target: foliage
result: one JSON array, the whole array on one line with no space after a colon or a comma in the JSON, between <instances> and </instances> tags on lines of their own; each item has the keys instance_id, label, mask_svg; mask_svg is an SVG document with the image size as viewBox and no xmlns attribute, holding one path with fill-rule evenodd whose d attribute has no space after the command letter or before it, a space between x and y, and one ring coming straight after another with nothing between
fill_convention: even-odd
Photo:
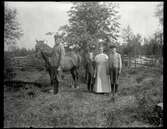
<instances>
[{"instance_id":1,"label":"foliage","mask_svg":"<svg viewBox=\"0 0 167 129\"><path fill-rule=\"evenodd\" d=\"M17 13L16 9L11 9L5 2L5 12L4 23L5 21L4 30L4 42L7 44L15 44L17 39L19 39L23 34L19 23L17 17Z\"/></svg>"},{"instance_id":2,"label":"foliage","mask_svg":"<svg viewBox=\"0 0 167 129\"><path fill-rule=\"evenodd\" d=\"M69 86L71 76L66 75L64 81L60 82L61 88L61 92L55 96L49 90L53 89L49 85L49 76L46 72L41 71L43 76L40 76L39 72L21 72L25 74L19 75L21 79L24 75L33 78L43 77L38 81L42 84L47 82L48 86L40 88L35 88L35 86L29 85L25 86L21 88L17 91L9 91L5 86L4 109L4 127L45 127L106 127L104 128L111 127L142 127L145 125L154 126L152 124L155 124L156 120L154 116L153 105L159 103L159 100L163 101L162 95L163 97L163 79L159 79L160 75L156 72L152 70L145 69L137 69L137 72L133 76L129 76L129 72L125 70L126 76L122 75L120 77L120 86L118 94L118 99L113 103L111 99L112 96L102 95L95 94L87 92L87 87L83 84L80 83L80 89L71 89ZM137 84L136 77L144 77L141 82ZM134 121L140 122L140 125L136 124ZM44 93L43 88L47 88ZM148 78L153 77L152 80ZM158 125L154 125L155 128ZM136 98L134 100L131 98ZM147 123L152 123L151 125Z\"/></svg>"},{"instance_id":3,"label":"foliage","mask_svg":"<svg viewBox=\"0 0 167 129\"><path fill-rule=\"evenodd\" d=\"M154 33L154 35L149 39L145 39L144 41L144 45L142 47L145 55L153 55L159 57L163 55L162 52L163 54L162 47L163 49L162 38L162 33L158 32Z\"/></svg>"},{"instance_id":4,"label":"foliage","mask_svg":"<svg viewBox=\"0 0 167 129\"><path fill-rule=\"evenodd\" d=\"M126 44L122 45L122 53L130 56L135 56L141 54L141 46L142 38L140 34L135 34L137 35L133 34L133 33L129 25L128 24L127 28L125 28L124 27L123 32L122 36L123 34L123 39Z\"/></svg>"},{"instance_id":5,"label":"foliage","mask_svg":"<svg viewBox=\"0 0 167 129\"><path fill-rule=\"evenodd\" d=\"M4 55L4 79L11 79L15 76L14 67L12 63L12 60L10 60L14 57L10 54L5 52Z\"/></svg>"},{"instance_id":6,"label":"foliage","mask_svg":"<svg viewBox=\"0 0 167 129\"><path fill-rule=\"evenodd\" d=\"M18 56L24 56L31 55L35 53L35 50L33 49L19 48L17 48L11 52L7 52L9 53L13 54L12 55L17 57Z\"/></svg>"},{"instance_id":7,"label":"foliage","mask_svg":"<svg viewBox=\"0 0 167 129\"><path fill-rule=\"evenodd\" d=\"M160 25L163 25L163 10L164 2L163 4L162 2L158 4L156 9L155 16L159 19Z\"/></svg>"},{"instance_id":8,"label":"foliage","mask_svg":"<svg viewBox=\"0 0 167 129\"><path fill-rule=\"evenodd\" d=\"M119 24L117 20L118 20L118 11L116 10L117 6L115 4L102 2L101 3L97 2L75 2L77 3L73 3L73 5L68 13L70 18L69 19L69 25L66 25L60 28L63 32L65 36L65 38L68 44L68 46L73 46L79 49L81 48L86 49L90 49L90 47L95 46L95 48L98 44L97 43L99 39L103 39L104 41L108 41L109 39L110 38L115 41L117 40L118 34Z\"/></svg>"}]
</instances>

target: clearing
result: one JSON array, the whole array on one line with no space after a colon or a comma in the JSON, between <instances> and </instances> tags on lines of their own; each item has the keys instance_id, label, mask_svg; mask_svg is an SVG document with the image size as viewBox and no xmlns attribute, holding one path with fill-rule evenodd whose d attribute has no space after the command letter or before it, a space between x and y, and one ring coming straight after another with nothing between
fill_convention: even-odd
<instances>
[{"instance_id":1,"label":"clearing","mask_svg":"<svg viewBox=\"0 0 167 129\"><path fill-rule=\"evenodd\" d=\"M33 81L40 82L46 84L44 88L39 88L32 85L27 85L21 88L17 89L10 88L5 86L4 91L4 127L68 127L156 127L157 125L152 124L149 119L153 118L145 113L151 114L147 111L149 111L151 107L159 102L163 102L163 76L160 72L149 69L138 68L137 70L124 70L120 77L119 84L119 92L115 103L111 100L111 95L106 95L91 93L87 91L87 87L84 83L80 83L79 89L75 89L70 87L71 79L67 74L64 79L65 81L60 83L60 90L58 94L54 95L49 91L53 88L49 86L49 77L47 73L43 72L28 72L26 71L22 72L18 72L16 78L28 81Z\"/></svg>"}]
</instances>

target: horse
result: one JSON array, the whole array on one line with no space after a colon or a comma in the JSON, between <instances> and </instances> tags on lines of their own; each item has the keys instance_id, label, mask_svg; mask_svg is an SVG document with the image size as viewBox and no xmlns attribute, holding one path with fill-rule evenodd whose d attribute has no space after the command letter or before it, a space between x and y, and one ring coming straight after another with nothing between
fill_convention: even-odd
<instances>
[{"instance_id":1,"label":"horse","mask_svg":"<svg viewBox=\"0 0 167 129\"><path fill-rule=\"evenodd\" d=\"M61 63L60 62L61 55L57 53L58 55L54 57L53 57L54 55L52 54L53 48L50 48L46 43L45 45L43 41L40 41L36 40L37 43L36 44L35 49L36 47L36 52L41 54L41 56L43 59L45 63L46 69L49 73L51 82L51 86L52 84L54 88L54 94L57 94L58 92L59 83L58 74L60 73L58 69L59 66L61 65L62 71L64 73L70 72L72 76L74 83L74 88L78 88L77 86L78 78L79 80L78 72L79 68L81 65L81 60L82 60L81 56L77 53L73 51L69 54L64 56L62 59ZM57 63L53 65L51 62L52 62L53 58L57 61ZM47 48L47 52L46 50L45 48Z\"/></svg>"}]
</instances>

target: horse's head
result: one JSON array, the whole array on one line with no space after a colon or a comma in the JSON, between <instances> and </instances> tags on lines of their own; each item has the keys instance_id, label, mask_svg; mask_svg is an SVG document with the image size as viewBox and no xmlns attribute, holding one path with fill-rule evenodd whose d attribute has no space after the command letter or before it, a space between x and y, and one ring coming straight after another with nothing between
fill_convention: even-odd
<instances>
[{"instance_id":1,"label":"horse's head","mask_svg":"<svg viewBox=\"0 0 167 129\"><path fill-rule=\"evenodd\" d=\"M36 55L39 57L41 53L40 54L41 51L46 53L50 53L52 50L52 48L45 43L44 42L46 41L42 40L36 40L35 51L36 51Z\"/></svg>"}]
</instances>

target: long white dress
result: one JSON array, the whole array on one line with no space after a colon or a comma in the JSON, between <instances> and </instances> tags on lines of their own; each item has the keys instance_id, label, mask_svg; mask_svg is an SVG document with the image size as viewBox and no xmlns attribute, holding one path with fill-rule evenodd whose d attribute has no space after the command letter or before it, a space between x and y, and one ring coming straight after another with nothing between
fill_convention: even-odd
<instances>
[{"instance_id":1,"label":"long white dress","mask_svg":"<svg viewBox=\"0 0 167 129\"><path fill-rule=\"evenodd\" d=\"M97 70L96 74L96 78L94 88L94 92L99 93L107 93L111 92L111 88L110 84L109 75L107 75L106 70L107 70L107 66L108 56L106 54L102 53L95 56L96 68L96 72Z\"/></svg>"}]
</instances>

